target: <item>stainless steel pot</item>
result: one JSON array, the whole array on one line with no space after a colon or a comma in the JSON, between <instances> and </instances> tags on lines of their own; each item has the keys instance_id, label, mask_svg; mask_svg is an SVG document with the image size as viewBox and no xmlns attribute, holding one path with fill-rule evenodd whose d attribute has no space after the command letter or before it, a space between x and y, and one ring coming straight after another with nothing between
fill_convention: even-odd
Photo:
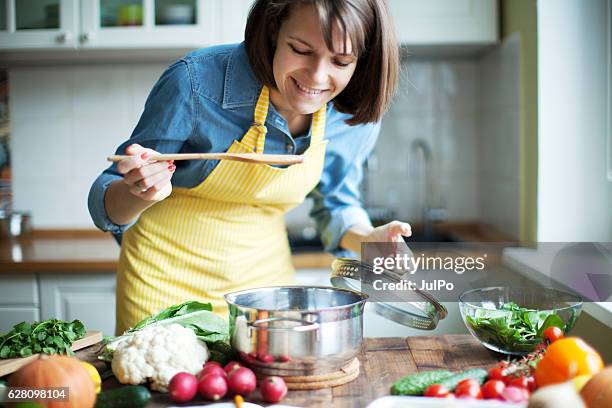
<instances>
[{"instance_id":1,"label":"stainless steel pot","mask_svg":"<svg viewBox=\"0 0 612 408\"><path fill-rule=\"evenodd\" d=\"M361 348L363 336L363 313L367 295L352 290L327 287L284 286L259 288L226 294L225 299L229 306L230 334L232 347L239 352L241 359L258 372L267 375L310 375L334 372L346 365L357 355Z\"/></svg>"},{"instance_id":2,"label":"stainless steel pot","mask_svg":"<svg viewBox=\"0 0 612 408\"><path fill-rule=\"evenodd\" d=\"M28 212L4 210L0 210L0 237L5 238L15 238L29 235L31 232L31 216Z\"/></svg>"}]
</instances>

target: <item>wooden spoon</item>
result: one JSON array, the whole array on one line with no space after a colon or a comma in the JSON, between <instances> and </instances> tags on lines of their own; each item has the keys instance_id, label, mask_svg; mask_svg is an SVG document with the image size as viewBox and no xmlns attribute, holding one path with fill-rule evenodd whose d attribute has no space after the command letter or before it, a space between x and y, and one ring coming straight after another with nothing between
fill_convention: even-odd
<instances>
[{"instance_id":1,"label":"wooden spoon","mask_svg":"<svg viewBox=\"0 0 612 408\"><path fill-rule=\"evenodd\" d=\"M186 160L231 160L249 163L268 164L286 165L302 163L304 159L304 155L289 155L271 154L249 153L182 153L180 154L152 154L149 159L151 161ZM107 157L107 161L117 162L130 157L126 155L112 155Z\"/></svg>"}]
</instances>

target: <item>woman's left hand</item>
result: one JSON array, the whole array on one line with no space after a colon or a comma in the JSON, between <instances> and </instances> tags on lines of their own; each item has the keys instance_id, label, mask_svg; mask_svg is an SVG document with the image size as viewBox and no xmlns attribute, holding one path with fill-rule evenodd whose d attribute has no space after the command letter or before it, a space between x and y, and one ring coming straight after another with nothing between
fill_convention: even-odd
<instances>
[{"instance_id":1,"label":"woman's left hand","mask_svg":"<svg viewBox=\"0 0 612 408\"><path fill-rule=\"evenodd\" d=\"M358 254L362 255L362 244L372 243L368 248L373 250L374 252L383 256L387 256L396 253L404 253L411 254L410 250L404 241L403 236L407 237L412 235L411 227L408 223L397 221L393 221L384 225L374 228L370 225L359 224L352 227L345 234L341 241L341 246ZM392 243L395 245L386 245Z\"/></svg>"},{"instance_id":2,"label":"woman's left hand","mask_svg":"<svg viewBox=\"0 0 612 408\"><path fill-rule=\"evenodd\" d=\"M408 237L412 235L411 227L408 223L397 221L393 221L386 224L375 228L367 235L363 238L362 242L389 242L404 243L402 236Z\"/></svg>"},{"instance_id":3,"label":"woman's left hand","mask_svg":"<svg viewBox=\"0 0 612 408\"><path fill-rule=\"evenodd\" d=\"M397 221L393 221L384 225L375 228L367 235L362 239L362 243L370 243L373 247L368 248L368 258L375 257L393 257L397 254L410 257L413 257L413 253L402 237L408 237L412 235L411 227L408 223ZM403 276L412 271L409 269L398 271L399 275ZM362 259L365 254L361 253Z\"/></svg>"}]
</instances>

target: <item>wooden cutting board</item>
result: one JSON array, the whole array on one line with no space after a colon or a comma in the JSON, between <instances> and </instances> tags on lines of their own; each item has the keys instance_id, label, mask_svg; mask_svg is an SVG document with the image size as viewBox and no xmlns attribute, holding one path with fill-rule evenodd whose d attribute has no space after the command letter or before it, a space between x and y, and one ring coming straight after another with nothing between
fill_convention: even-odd
<instances>
[{"instance_id":1,"label":"wooden cutting board","mask_svg":"<svg viewBox=\"0 0 612 408\"><path fill-rule=\"evenodd\" d=\"M39 357L39 353L28 357L8 359L0 359L0 377L7 375L16 371L23 366ZM75 351L88 347L101 341L103 336L101 331L88 331L83 338L80 339L73 342L72 346L72 350Z\"/></svg>"}]
</instances>

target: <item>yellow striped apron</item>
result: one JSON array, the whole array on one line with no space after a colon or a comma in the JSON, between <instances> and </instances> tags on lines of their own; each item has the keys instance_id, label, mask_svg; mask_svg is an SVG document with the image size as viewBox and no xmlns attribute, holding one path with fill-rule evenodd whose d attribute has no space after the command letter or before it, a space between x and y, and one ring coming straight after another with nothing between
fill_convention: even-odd
<instances>
[{"instance_id":1,"label":"yellow striped apron","mask_svg":"<svg viewBox=\"0 0 612 408\"><path fill-rule=\"evenodd\" d=\"M248 288L290 284L293 280L293 272L284 219L285 212L302 202L319 181L323 166L327 141L323 140L326 109L324 105L312 117L310 146L305 152L305 162L284 168L231 161L221 161L202 183L193 188L175 188L169 197L144 211L135 224L126 231L123 237L117 275L117 301L116 334L121 333L145 317L171 305L190 300L198 300L212 303L214 312L226 318L228 309L222 296L229 292ZM229 153L263 152L266 133L265 123L269 104L269 89L263 86L254 113L254 123L240 141L235 140L229 149Z\"/></svg>"}]
</instances>

